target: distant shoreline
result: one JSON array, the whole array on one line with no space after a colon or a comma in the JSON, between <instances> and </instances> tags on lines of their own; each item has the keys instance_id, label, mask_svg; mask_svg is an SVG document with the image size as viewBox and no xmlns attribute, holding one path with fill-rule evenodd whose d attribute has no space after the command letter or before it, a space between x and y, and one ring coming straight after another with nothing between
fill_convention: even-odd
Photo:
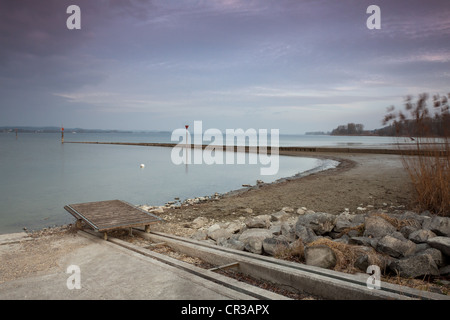
<instances>
[{"instance_id":1,"label":"distant shoreline","mask_svg":"<svg viewBox=\"0 0 450 320\"><path fill-rule=\"evenodd\" d=\"M378 148L359 148L337 147L312 147L290 146L281 146L277 148L281 156L285 152L295 152L340 153L350 153L381 154L404 155L424 155L427 150L401 149L401 150L393 145L394 149ZM183 145L172 143L155 143L111 142L75 141L66 141L63 143L84 144L97 144L120 145L140 146L157 147L168 147L173 148L177 146L179 147ZM187 145L190 148L204 149L210 145ZM244 146L246 153L250 152L250 146ZM271 153L271 146L266 146L267 153ZM238 150L239 146L231 146L234 147L234 152L240 151L242 150ZM217 144L216 148L225 147ZM259 152L259 148L256 146L257 152Z\"/></svg>"}]
</instances>

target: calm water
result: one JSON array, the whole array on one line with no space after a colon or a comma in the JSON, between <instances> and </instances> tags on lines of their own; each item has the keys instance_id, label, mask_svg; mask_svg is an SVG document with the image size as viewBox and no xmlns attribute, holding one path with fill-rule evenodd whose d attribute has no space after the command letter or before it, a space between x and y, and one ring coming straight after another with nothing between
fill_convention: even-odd
<instances>
[{"instance_id":1,"label":"calm water","mask_svg":"<svg viewBox=\"0 0 450 320\"><path fill-rule=\"evenodd\" d=\"M31 230L72 222L74 218L62 208L67 204L83 202L119 199L135 204L162 205L178 196L181 200L197 196L211 195L217 192L222 193L241 188L242 184L255 184L257 179L269 182L322 166L332 166L337 163L308 158L280 157L279 172L273 176L260 176L261 165L244 164L240 165L174 165L171 160L171 148L107 145L73 144L60 144L60 134L31 134L19 133L17 140L15 134L0 133L0 233L19 232L24 226ZM302 136L280 136L280 145L318 146L356 144L363 146L391 143L390 139L373 137L352 137ZM158 142L171 142L169 133L147 133L79 134L65 133L65 141ZM139 164L145 164L145 168L141 169Z\"/></svg>"}]
</instances>

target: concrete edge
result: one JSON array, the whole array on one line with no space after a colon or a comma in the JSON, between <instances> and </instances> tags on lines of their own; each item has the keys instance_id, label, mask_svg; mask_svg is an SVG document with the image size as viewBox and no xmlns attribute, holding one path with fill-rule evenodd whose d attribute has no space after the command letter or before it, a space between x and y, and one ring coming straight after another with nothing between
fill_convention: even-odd
<instances>
[{"instance_id":1,"label":"concrete edge","mask_svg":"<svg viewBox=\"0 0 450 320\"><path fill-rule=\"evenodd\" d=\"M262 263L266 262L266 268L272 268L279 267L294 268L299 273L309 274L310 277L313 276L322 281L329 280L335 285L348 286L350 291L357 291L368 299L372 298L379 299L412 299L443 300L450 300L450 296L420 290L384 282L380 285L382 290L368 289L365 280L362 280L360 276L306 265L278 259L272 257L257 255L247 252L221 247L214 245L205 243L195 240L161 233L151 232L148 236L160 236L157 241L163 241L170 242L166 239L173 239L175 244L176 241L191 243L196 249L190 253L194 255L201 255L201 252L206 250L209 254L203 254L204 259L209 259L208 255L214 254L212 250L220 250L223 257L227 254L236 255L228 260L238 261L246 258L256 260ZM350 299L362 299L357 296ZM181 249L179 242L178 249ZM324 292L328 295L330 292ZM309 293L315 294L313 291Z\"/></svg>"},{"instance_id":2,"label":"concrete edge","mask_svg":"<svg viewBox=\"0 0 450 320\"><path fill-rule=\"evenodd\" d=\"M108 241L100 240L99 235L86 231L79 231L80 233L106 243L120 249L125 250L134 255L152 259L152 263L156 263L166 268L170 268L178 273L183 274L185 278L198 283L215 291L227 296L231 299L252 300L256 299L269 300L292 300L286 297L255 286L250 285L222 275L215 272L200 268L190 264L150 250L137 246L125 241L112 237L108 237Z\"/></svg>"}]
</instances>

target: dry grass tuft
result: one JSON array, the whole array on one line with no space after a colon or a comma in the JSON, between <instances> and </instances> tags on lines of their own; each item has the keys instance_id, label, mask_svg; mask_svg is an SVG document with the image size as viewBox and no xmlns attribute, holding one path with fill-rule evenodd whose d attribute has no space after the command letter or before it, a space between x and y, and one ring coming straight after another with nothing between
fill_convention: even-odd
<instances>
[{"instance_id":1,"label":"dry grass tuft","mask_svg":"<svg viewBox=\"0 0 450 320\"><path fill-rule=\"evenodd\" d=\"M304 245L301 239L297 239L296 241L292 243L289 247L281 247L281 246L277 249L275 254L274 256L279 259L297 262L302 263L300 262L304 262Z\"/></svg>"},{"instance_id":2,"label":"dry grass tuft","mask_svg":"<svg viewBox=\"0 0 450 320\"><path fill-rule=\"evenodd\" d=\"M416 220L412 219L399 219L391 216L385 213L377 213L373 215L375 215L380 217L384 219L394 226L397 230L400 230L402 227L407 226L413 226L420 227L420 226Z\"/></svg>"},{"instance_id":3,"label":"dry grass tuft","mask_svg":"<svg viewBox=\"0 0 450 320\"><path fill-rule=\"evenodd\" d=\"M359 256L363 255L368 255L368 260L370 265L375 265L382 266L384 262L383 261L378 253L372 248L363 247L356 245L351 245L343 243L335 242L329 239L325 238L321 238L314 241L309 244L310 246L321 245L325 245L332 249L336 256L337 262L334 270L343 272L352 273L359 272L362 271L358 269L353 265Z\"/></svg>"},{"instance_id":4,"label":"dry grass tuft","mask_svg":"<svg viewBox=\"0 0 450 320\"><path fill-rule=\"evenodd\" d=\"M359 225L358 226L345 228L344 230L339 233L338 238L339 238L344 235L348 234L349 232L354 230L358 231L358 235L362 235L364 231L365 227L365 225L364 223Z\"/></svg>"}]
</instances>

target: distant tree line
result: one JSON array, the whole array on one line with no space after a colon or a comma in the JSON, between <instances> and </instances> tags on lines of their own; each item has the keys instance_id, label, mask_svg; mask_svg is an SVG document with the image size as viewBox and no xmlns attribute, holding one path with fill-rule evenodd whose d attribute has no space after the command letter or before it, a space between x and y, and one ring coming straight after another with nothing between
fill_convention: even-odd
<instances>
[{"instance_id":1,"label":"distant tree line","mask_svg":"<svg viewBox=\"0 0 450 320\"><path fill-rule=\"evenodd\" d=\"M369 134L372 132L368 132L364 131L364 125L362 124L349 123L346 125L340 125L336 128L331 131L331 135L358 135Z\"/></svg>"}]
</instances>

